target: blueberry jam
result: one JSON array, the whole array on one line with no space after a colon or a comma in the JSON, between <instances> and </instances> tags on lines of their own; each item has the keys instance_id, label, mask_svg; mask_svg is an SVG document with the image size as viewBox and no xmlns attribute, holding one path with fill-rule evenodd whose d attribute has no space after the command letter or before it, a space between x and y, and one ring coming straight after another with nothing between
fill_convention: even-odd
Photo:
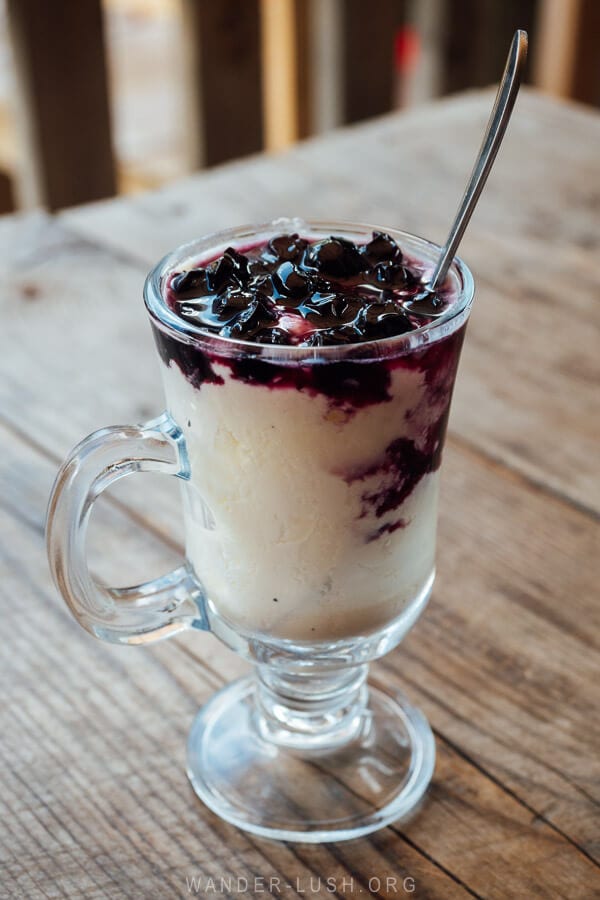
<instances>
[{"instance_id":1,"label":"blueberry jam","mask_svg":"<svg viewBox=\"0 0 600 900\"><path fill-rule=\"evenodd\" d=\"M213 334L263 344L277 344L311 347L351 344L393 337L421 327L446 308L447 300L442 293L434 295L427 291L417 264L406 257L394 239L387 234L375 231L367 243L358 245L342 237L331 236L319 241L310 241L296 234L281 234L264 243L240 251L229 246L218 258L197 267L172 274L167 285L167 303L179 317Z\"/></svg>"}]
</instances>

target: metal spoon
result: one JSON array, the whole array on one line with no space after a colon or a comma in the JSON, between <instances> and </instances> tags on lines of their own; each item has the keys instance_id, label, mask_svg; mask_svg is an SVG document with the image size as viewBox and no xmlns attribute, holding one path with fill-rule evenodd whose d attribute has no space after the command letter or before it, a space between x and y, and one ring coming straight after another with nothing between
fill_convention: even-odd
<instances>
[{"instance_id":1,"label":"metal spoon","mask_svg":"<svg viewBox=\"0 0 600 900\"><path fill-rule=\"evenodd\" d=\"M483 189L505 133L517 96L521 81L527 54L528 39L526 31L517 30L512 40L504 72L480 150L458 211L432 277L427 287L428 292L433 293L443 282ZM417 303L411 311L416 312Z\"/></svg>"}]
</instances>

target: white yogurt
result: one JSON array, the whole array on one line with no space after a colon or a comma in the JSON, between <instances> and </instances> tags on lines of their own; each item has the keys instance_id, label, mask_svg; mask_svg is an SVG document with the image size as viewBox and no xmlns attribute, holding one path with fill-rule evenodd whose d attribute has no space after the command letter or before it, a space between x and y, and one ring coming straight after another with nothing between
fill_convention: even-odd
<instances>
[{"instance_id":1,"label":"white yogurt","mask_svg":"<svg viewBox=\"0 0 600 900\"><path fill-rule=\"evenodd\" d=\"M279 637L300 640L328 640L369 632L393 620L424 588L434 569L438 487L438 471L424 475L402 505L378 518L372 508L365 509L363 494L380 488L386 473L349 481L347 476L380 463L390 442L403 437L418 441L427 425L439 417L448 398L429 396L422 371L400 368L392 371L389 401L372 404L348 414L321 396L294 389L275 389L234 379L227 365L212 365L224 384L203 383L199 389L192 387L175 363L162 367L170 412L185 434L192 475L184 490L187 555L214 608L234 626Z\"/></svg>"}]
</instances>

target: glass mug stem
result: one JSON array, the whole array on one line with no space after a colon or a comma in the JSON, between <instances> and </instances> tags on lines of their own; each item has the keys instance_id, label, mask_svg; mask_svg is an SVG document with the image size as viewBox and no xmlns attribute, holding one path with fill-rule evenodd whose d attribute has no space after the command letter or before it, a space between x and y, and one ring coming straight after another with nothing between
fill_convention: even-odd
<instances>
[{"instance_id":1,"label":"glass mug stem","mask_svg":"<svg viewBox=\"0 0 600 900\"><path fill-rule=\"evenodd\" d=\"M47 543L50 566L54 581L74 616L86 630L101 639L116 643L141 644L169 637L187 627L206 628L200 587L189 567L183 566L160 578L129 588L111 588L98 583L89 572L85 553L87 529L92 505L101 493L124 476L137 472L160 472L184 479L189 477L185 444L181 431L168 414L164 414L144 425L104 428L90 435L75 448L60 469L51 494L47 519Z\"/></svg>"},{"instance_id":2,"label":"glass mug stem","mask_svg":"<svg viewBox=\"0 0 600 900\"><path fill-rule=\"evenodd\" d=\"M368 690L367 685L368 665L364 664L359 666L331 671L299 673L282 671L272 667L259 665L256 672L257 680L256 700L257 712L257 728L264 739L282 746L304 750L316 750L341 746L352 740L364 726L367 707Z\"/></svg>"}]
</instances>

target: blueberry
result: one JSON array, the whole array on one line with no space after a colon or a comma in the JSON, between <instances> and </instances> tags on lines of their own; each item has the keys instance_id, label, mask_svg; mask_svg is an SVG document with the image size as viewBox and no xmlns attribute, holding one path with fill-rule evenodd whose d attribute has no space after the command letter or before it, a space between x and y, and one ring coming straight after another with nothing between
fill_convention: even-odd
<instances>
[{"instance_id":1,"label":"blueberry","mask_svg":"<svg viewBox=\"0 0 600 900\"><path fill-rule=\"evenodd\" d=\"M324 321L331 320L330 309L327 305L315 308L310 307L304 310L304 319L308 322L318 327L323 327Z\"/></svg>"},{"instance_id":2,"label":"blueberry","mask_svg":"<svg viewBox=\"0 0 600 900\"><path fill-rule=\"evenodd\" d=\"M339 328L331 328L325 332L325 337L328 342L332 344L355 344L363 337L360 331L354 324L350 323L349 325L343 325Z\"/></svg>"},{"instance_id":3,"label":"blueberry","mask_svg":"<svg viewBox=\"0 0 600 900\"><path fill-rule=\"evenodd\" d=\"M245 291L227 291L214 298L212 305L212 312L222 318L229 318L245 310L254 299L252 293Z\"/></svg>"},{"instance_id":4,"label":"blueberry","mask_svg":"<svg viewBox=\"0 0 600 900\"><path fill-rule=\"evenodd\" d=\"M389 337L401 335L409 332L414 329L411 323L407 316L398 313L393 315L384 315L381 319L380 326L385 336Z\"/></svg>"},{"instance_id":5,"label":"blueberry","mask_svg":"<svg viewBox=\"0 0 600 900\"><path fill-rule=\"evenodd\" d=\"M352 324L349 324L324 330L321 333L324 345L342 345L359 342L362 337L362 332Z\"/></svg>"},{"instance_id":6,"label":"blueberry","mask_svg":"<svg viewBox=\"0 0 600 900\"><path fill-rule=\"evenodd\" d=\"M377 301L373 302L365 303L359 311L358 319L362 325L376 324L381 316L387 314L394 314L401 311L399 306L392 300L389 300L381 302Z\"/></svg>"},{"instance_id":7,"label":"blueberry","mask_svg":"<svg viewBox=\"0 0 600 900\"><path fill-rule=\"evenodd\" d=\"M414 287L421 284L421 276L414 272L407 266L403 266L403 276L406 287Z\"/></svg>"},{"instance_id":8,"label":"blueberry","mask_svg":"<svg viewBox=\"0 0 600 900\"><path fill-rule=\"evenodd\" d=\"M308 263L320 272L335 277L349 277L362 271L364 267L364 260L355 245L342 238L332 237L319 242L313 245L310 251Z\"/></svg>"},{"instance_id":9,"label":"blueberry","mask_svg":"<svg viewBox=\"0 0 600 900\"><path fill-rule=\"evenodd\" d=\"M235 266L233 260L228 256L224 255L210 265L207 270L207 281L210 291L216 293L222 290L231 284L234 273Z\"/></svg>"},{"instance_id":10,"label":"blueberry","mask_svg":"<svg viewBox=\"0 0 600 900\"><path fill-rule=\"evenodd\" d=\"M232 275L243 285L247 283L250 277L251 273L249 265L249 261L247 257L233 248L229 247L224 251L223 258L230 259L233 265Z\"/></svg>"},{"instance_id":11,"label":"blueberry","mask_svg":"<svg viewBox=\"0 0 600 900\"><path fill-rule=\"evenodd\" d=\"M292 262L286 261L279 266L276 272L273 276L273 282L278 292L287 297L298 298L304 297L311 290L311 281L309 275L300 271Z\"/></svg>"},{"instance_id":12,"label":"blueberry","mask_svg":"<svg viewBox=\"0 0 600 900\"><path fill-rule=\"evenodd\" d=\"M385 261L398 263L402 263L402 253L396 242L388 234L374 230L372 240L366 244L363 251L368 260L371 265L375 265L380 262Z\"/></svg>"},{"instance_id":13,"label":"blueberry","mask_svg":"<svg viewBox=\"0 0 600 900\"><path fill-rule=\"evenodd\" d=\"M349 302L347 298L343 296L339 295L336 296L331 305L332 307L332 313L336 318L341 318L344 314L349 308Z\"/></svg>"},{"instance_id":14,"label":"blueberry","mask_svg":"<svg viewBox=\"0 0 600 900\"><path fill-rule=\"evenodd\" d=\"M227 337L238 338L252 337L258 330L276 321L277 317L276 313L268 307L261 300L253 299L249 304L246 309L236 316L233 322L225 326L221 329L220 334Z\"/></svg>"},{"instance_id":15,"label":"blueberry","mask_svg":"<svg viewBox=\"0 0 600 900\"><path fill-rule=\"evenodd\" d=\"M392 263L380 262L374 266L371 273L378 285L388 288L406 288L410 283L411 275L405 267Z\"/></svg>"},{"instance_id":16,"label":"blueberry","mask_svg":"<svg viewBox=\"0 0 600 900\"><path fill-rule=\"evenodd\" d=\"M327 239L313 245L310 250L309 258L309 262L320 270L331 274L335 274L343 259L344 249L340 243L332 239Z\"/></svg>"},{"instance_id":17,"label":"blueberry","mask_svg":"<svg viewBox=\"0 0 600 900\"><path fill-rule=\"evenodd\" d=\"M198 302L193 300L182 303L178 310L179 315L184 319L199 327L212 331L217 331L223 323L223 318L215 314L210 303L210 298L208 298L208 304Z\"/></svg>"},{"instance_id":18,"label":"blueberry","mask_svg":"<svg viewBox=\"0 0 600 900\"><path fill-rule=\"evenodd\" d=\"M335 296L321 295L314 295L302 302L299 310L307 321L320 324L322 326L324 320L334 320L334 316L332 308L332 302Z\"/></svg>"},{"instance_id":19,"label":"blueberry","mask_svg":"<svg viewBox=\"0 0 600 900\"><path fill-rule=\"evenodd\" d=\"M178 310L179 315L189 321L196 322L194 323L202 322L203 315L206 311L205 306L196 306L185 303L182 303Z\"/></svg>"},{"instance_id":20,"label":"blueberry","mask_svg":"<svg viewBox=\"0 0 600 900\"><path fill-rule=\"evenodd\" d=\"M338 235L332 235L332 239L340 243L344 247L348 250L356 250L358 249L354 242L348 239Z\"/></svg>"},{"instance_id":21,"label":"blueberry","mask_svg":"<svg viewBox=\"0 0 600 900\"><path fill-rule=\"evenodd\" d=\"M251 278L267 275L270 270L270 264L262 258L258 258L256 259L249 259L248 264L248 268Z\"/></svg>"},{"instance_id":22,"label":"blueberry","mask_svg":"<svg viewBox=\"0 0 600 900\"><path fill-rule=\"evenodd\" d=\"M305 301L305 305L311 309L318 310L322 312L331 310L333 304L337 298L337 294L330 292L323 293L319 292L315 292Z\"/></svg>"},{"instance_id":23,"label":"blueberry","mask_svg":"<svg viewBox=\"0 0 600 900\"><path fill-rule=\"evenodd\" d=\"M175 275L172 279L170 285L171 289L176 295L178 299L188 299L208 294L209 290L207 282L207 274L205 268L195 268Z\"/></svg>"},{"instance_id":24,"label":"blueberry","mask_svg":"<svg viewBox=\"0 0 600 900\"><path fill-rule=\"evenodd\" d=\"M307 318L311 320L310 314L314 313L317 318L313 317L311 321L330 320L331 328L350 321L356 316L362 302L353 297L333 293L325 294L318 293L312 296L302 304Z\"/></svg>"},{"instance_id":25,"label":"blueberry","mask_svg":"<svg viewBox=\"0 0 600 900\"><path fill-rule=\"evenodd\" d=\"M272 276L268 274L264 274L252 278L249 284L250 288L257 293L260 293L270 297L274 294L275 288Z\"/></svg>"},{"instance_id":26,"label":"blueberry","mask_svg":"<svg viewBox=\"0 0 600 900\"><path fill-rule=\"evenodd\" d=\"M299 237L299 234L285 234L274 237L268 242L268 249L274 258L281 261L290 261L295 262L299 260L302 254L308 245L307 241Z\"/></svg>"},{"instance_id":27,"label":"blueberry","mask_svg":"<svg viewBox=\"0 0 600 900\"><path fill-rule=\"evenodd\" d=\"M394 302L374 303L364 307L357 318L356 324L367 339L375 339L396 336L412 330L412 326L409 319Z\"/></svg>"}]
</instances>

